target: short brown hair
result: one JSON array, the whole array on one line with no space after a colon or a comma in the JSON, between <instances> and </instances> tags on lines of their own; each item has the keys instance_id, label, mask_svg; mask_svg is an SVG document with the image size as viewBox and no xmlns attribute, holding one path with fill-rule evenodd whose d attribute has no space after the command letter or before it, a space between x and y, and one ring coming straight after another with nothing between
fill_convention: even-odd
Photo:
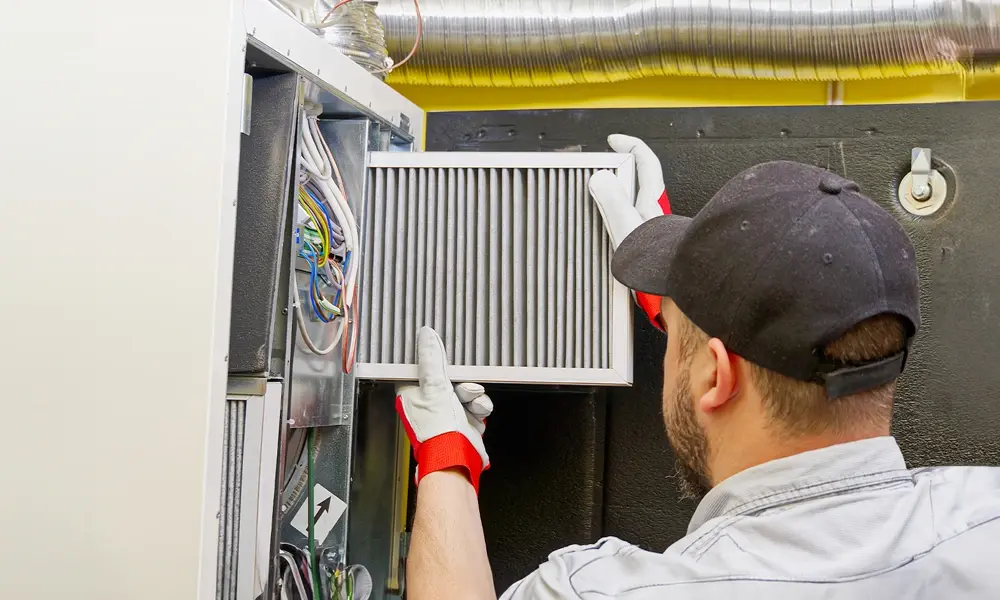
<instances>
[{"instance_id":1,"label":"short brown hair","mask_svg":"<svg viewBox=\"0 0 1000 600\"><path fill-rule=\"evenodd\" d=\"M834 432L839 433L859 429L881 429L889 426L895 389L895 381L863 392L830 400L823 387L818 384L796 380L749 362L754 383L760 391L773 423L784 433L794 435ZM906 342L906 332L903 320L893 314L882 314L864 320L825 348L824 353L827 358L846 361L860 361L884 358L902 350ZM707 343L709 336L681 313L680 350L682 362L689 361L700 342Z\"/></svg>"}]
</instances>

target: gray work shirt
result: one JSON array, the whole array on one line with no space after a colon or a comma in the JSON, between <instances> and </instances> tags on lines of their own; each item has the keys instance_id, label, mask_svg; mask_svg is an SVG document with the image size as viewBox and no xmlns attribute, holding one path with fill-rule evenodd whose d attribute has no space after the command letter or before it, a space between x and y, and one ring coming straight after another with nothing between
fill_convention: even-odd
<instances>
[{"instance_id":1,"label":"gray work shirt","mask_svg":"<svg viewBox=\"0 0 1000 600\"><path fill-rule=\"evenodd\" d=\"M739 473L714 488L700 503L685 536L660 555L610 537L588 546L573 546L553 553L538 570L510 588L501 598L509 600L590 599L621 598L631 600L690 598L732 600L739 598L786 599L967 599L1000 600L1000 468L955 467L908 470L894 438L884 437L833 446L765 463Z\"/></svg>"}]
</instances>

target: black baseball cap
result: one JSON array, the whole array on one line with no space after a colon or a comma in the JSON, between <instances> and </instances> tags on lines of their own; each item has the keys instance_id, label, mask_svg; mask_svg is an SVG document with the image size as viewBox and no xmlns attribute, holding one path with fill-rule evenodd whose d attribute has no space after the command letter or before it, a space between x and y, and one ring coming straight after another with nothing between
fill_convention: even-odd
<instances>
[{"instance_id":1,"label":"black baseball cap","mask_svg":"<svg viewBox=\"0 0 1000 600\"><path fill-rule=\"evenodd\" d=\"M873 388L896 379L904 368L907 349L895 355L867 362L840 362L824 357L823 348L867 318L889 312L903 319L910 340L920 324L918 280L915 251L905 231L893 217L860 192L858 184L819 167L780 160L754 166L736 175L692 218L666 214L643 223L620 244L613 257L612 272L617 279L633 290L671 298L686 316L709 335L721 339L728 349L753 363L795 379L823 384L832 399Z\"/></svg>"}]
</instances>

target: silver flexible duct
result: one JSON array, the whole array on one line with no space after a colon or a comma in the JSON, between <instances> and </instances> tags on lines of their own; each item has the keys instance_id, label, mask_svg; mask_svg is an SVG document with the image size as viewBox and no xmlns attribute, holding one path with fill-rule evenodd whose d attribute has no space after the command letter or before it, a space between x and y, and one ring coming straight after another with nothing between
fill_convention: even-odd
<instances>
[{"instance_id":1,"label":"silver flexible duct","mask_svg":"<svg viewBox=\"0 0 1000 600\"><path fill-rule=\"evenodd\" d=\"M1000 0L420 0L424 26L421 46L415 57L392 77L394 81L421 84L472 86L540 86L617 81L647 76L676 74L765 79L850 80L953 72L987 64L991 70L1000 51ZM411 49L417 28L413 0L380 0L377 13L384 23L389 56L401 57Z\"/></svg>"},{"instance_id":2,"label":"silver flexible duct","mask_svg":"<svg viewBox=\"0 0 1000 600\"><path fill-rule=\"evenodd\" d=\"M383 80L387 54L382 23L376 15L374 2L370 0L355 0L341 6L324 22L322 31L325 39L340 51L370 72L374 72ZM317 20L326 15L331 7L337 4L336 0L322 0L317 3Z\"/></svg>"}]
</instances>

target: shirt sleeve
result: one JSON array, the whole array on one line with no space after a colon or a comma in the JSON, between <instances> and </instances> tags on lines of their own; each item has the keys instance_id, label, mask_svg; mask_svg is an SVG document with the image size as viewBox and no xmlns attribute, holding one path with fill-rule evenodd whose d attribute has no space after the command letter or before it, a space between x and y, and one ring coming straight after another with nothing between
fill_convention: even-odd
<instances>
[{"instance_id":1,"label":"shirt sleeve","mask_svg":"<svg viewBox=\"0 0 1000 600\"><path fill-rule=\"evenodd\" d=\"M600 559L614 557L622 550L632 546L615 538L605 538L596 543L585 546L574 545L549 554L548 560L535 571L512 586L501 596L500 600L580 600L582 597L574 585L574 577L584 568L600 568Z\"/></svg>"}]
</instances>

